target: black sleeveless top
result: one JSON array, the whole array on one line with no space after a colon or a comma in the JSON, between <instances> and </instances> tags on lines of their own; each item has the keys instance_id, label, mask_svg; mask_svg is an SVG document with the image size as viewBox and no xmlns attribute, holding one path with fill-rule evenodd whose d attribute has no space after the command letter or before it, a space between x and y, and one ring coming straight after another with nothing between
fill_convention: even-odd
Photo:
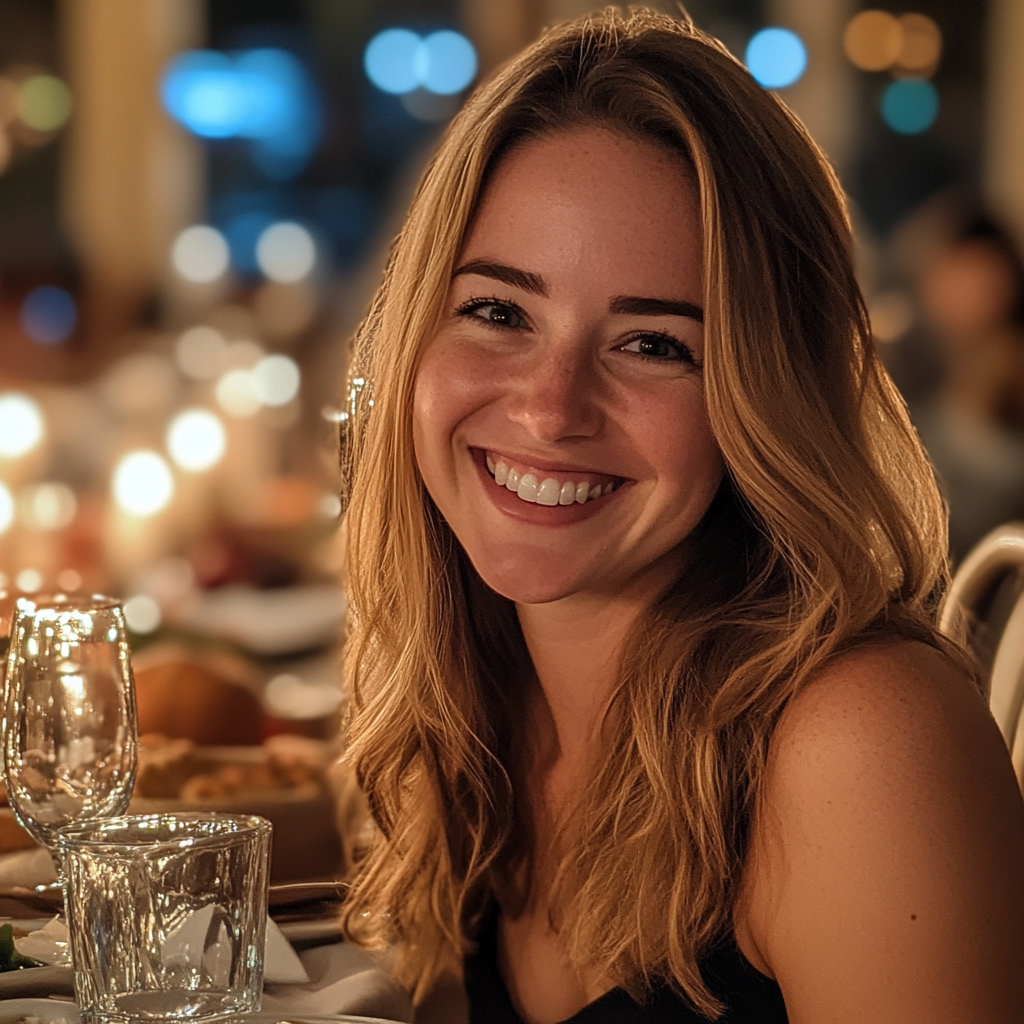
<instances>
[{"instance_id":1,"label":"black sleeveless top","mask_svg":"<svg viewBox=\"0 0 1024 1024\"><path fill-rule=\"evenodd\" d=\"M700 965L702 975L711 992L728 1007L717 1024L787 1024L788 1019L780 988L775 981L762 974L748 962L734 942L730 942L703 958ZM561 1024L708 1024L708 1020L665 984L655 987L645 1004L638 1004L623 989L613 989L587 1005ZM524 1024L513 1005L498 968L497 945L497 916L491 914L480 935L478 951L465 960L465 983L470 1006L470 1024Z\"/></svg>"}]
</instances>

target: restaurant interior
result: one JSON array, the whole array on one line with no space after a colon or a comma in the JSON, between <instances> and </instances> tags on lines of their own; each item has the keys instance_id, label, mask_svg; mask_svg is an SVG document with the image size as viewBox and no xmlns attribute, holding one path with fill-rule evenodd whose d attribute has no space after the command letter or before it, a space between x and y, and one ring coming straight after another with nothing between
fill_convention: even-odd
<instances>
[{"instance_id":1,"label":"restaurant interior","mask_svg":"<svg viewBox=\"0 0 1024 1024\"><path fill-rule=\"evenodd\" d=\"M344 701L339 679L347 609L342 585L338 445L345 419L348 343L370 301L417 178L444 128L474 85L551 23L587 12L589 0L4 0L0 5L0 573L7 627L15 600L51 592L111 594L123 601L136 688L141 752L132 811L199 808L263 814L275 824L272 883L343 879L366 838L355 785L338 764ZM1024 5L1017 0L911 0L894 5L842 0L690 0L687 11L799 115L834 165L850 199L860 277L877 343L937 468L950 507L952 554L958 566L992 529L1024 517L1024 66ZM0 809L0 854L32 853L36 844L5 806ZM18 881L0 855L0 883Z\"/></svg>"}]
</instances>

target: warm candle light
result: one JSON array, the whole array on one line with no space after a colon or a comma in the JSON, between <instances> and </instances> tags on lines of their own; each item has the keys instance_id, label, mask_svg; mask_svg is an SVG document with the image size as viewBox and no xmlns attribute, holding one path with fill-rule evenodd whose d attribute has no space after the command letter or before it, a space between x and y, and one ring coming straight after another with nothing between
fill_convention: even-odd
<instances>
[{"instance_id":1,"label":"warm candle light","mask_svg":"<svg viewBox=\"0 0 1024 1024\"><path fill-rule=\"evenodd\" d=\"M113 493L118 506L130 514L141 518L153 515L165 508L172 498L174 491L174 480L170 469L162 457L154 451L140 450L129 453L117 464L113 479Z\"/></svg>"}]
</instances>

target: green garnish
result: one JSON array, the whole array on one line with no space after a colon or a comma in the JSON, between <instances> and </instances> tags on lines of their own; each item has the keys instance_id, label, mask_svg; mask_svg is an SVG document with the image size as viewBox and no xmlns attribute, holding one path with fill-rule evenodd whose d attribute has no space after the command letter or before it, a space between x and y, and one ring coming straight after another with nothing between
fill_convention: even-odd
<instances>
[{"instance_id":1,"label":"green garnish","mask_svg":"<svg viewBox=\"0 0 1024 1024\"><path fill-rule=\"evenodd\" d=\"M45 966L42 962L26 956L18 952L14 943L13 927L9 922L0 926L0 972L4 972L32 967Z\"/></svg>"}]
</instances>

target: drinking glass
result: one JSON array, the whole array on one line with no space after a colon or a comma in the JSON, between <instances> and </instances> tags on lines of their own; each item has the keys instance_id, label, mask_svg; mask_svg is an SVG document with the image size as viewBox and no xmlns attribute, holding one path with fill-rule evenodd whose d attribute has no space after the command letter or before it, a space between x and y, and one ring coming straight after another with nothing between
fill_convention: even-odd
<instances>
[{"instance_id":1,"label":"drinking glass","mask_svg":"<svg viewBox=\"0 0 1024 1024\"><path fill-rule=\"evenodd\" d=\"M261 817L198 813L118 817L86 825L67 826L60 831L59 844L66 873L65 899L78 1005L87 1024L208 1020L258 1011L263 978L271 824Z\"/></svg>"},{"instance_id":2,"label":"drinking glass","mask_svg":"<svg viewBox=\"0 0 1024 1024\"><path fill-rule=\"evenodd\" d=\"M57 595L47 598L19 599L15 608L7 665L3 726L4 765L9 802L19 822L50 851L61 874L56 852L57 831L61 826L123 814L132 795L137 763L137 731L134 689L123 611L117 600L99 595Z\"/></svg>"}]
</instances>

